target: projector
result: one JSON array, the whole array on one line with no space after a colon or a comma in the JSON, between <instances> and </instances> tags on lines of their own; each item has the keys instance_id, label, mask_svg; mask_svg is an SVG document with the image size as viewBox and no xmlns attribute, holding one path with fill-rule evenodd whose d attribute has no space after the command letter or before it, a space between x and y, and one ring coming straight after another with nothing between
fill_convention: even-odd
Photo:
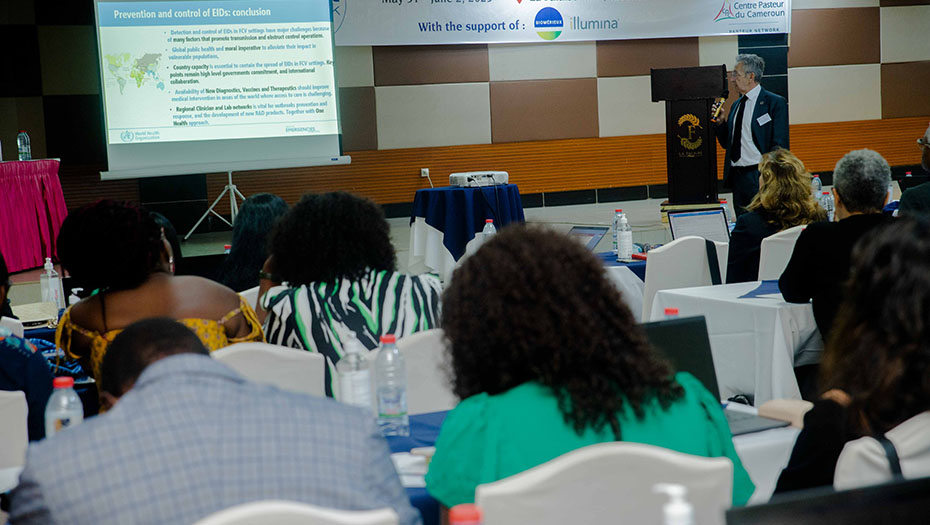
<instances>
[{"instance_id":1,"label":"projector","mask_svg":"<svg viewBox=\"0 0 930 525\"><path fill-rule=\"evenodd\" d=\"M451 186L468 187L475 187L499 185L507 184L509 177L508 172L499 171L477 171L473 172L453 173L449 177L449 182Z\"/></svg>"}]
</instances>

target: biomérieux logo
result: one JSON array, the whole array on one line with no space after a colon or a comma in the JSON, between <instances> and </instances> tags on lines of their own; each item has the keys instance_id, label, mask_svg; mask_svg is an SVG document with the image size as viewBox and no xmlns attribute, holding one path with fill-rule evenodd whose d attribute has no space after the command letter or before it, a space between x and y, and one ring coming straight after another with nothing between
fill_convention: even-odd
<instances>
[{"instance_id":1,"label":"biom\u00e9rieux logo","mask_svg":"<svg viewBox=\"0 0 930 525\"><path fill-rule=\"evenodd\" d=\"M720 21L720 20L735 19L736 17L733 11L729 0L725 0L720 10L714 19L714 22Z\"/></svg>"}]
</instances>

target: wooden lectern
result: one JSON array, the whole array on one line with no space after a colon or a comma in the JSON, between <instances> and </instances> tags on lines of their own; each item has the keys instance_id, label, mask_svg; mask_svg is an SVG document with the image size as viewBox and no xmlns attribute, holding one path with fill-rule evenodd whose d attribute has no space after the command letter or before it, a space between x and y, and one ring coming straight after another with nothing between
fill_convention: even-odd
<instances>
[{"instance_id":1,"label":"wooden lectern","mask_svg":"<svg viewBox=\"0 0 930 525\"><path fill-rule=\"evenodd\" d=\"M670 205L710 203L718 204L716 142L711 115L711 108L714 102L728 88L726 65L715 66L661 69L651 69L652 102L666 101L666 128L668 197Z\"/></svg>"}]
</instances>

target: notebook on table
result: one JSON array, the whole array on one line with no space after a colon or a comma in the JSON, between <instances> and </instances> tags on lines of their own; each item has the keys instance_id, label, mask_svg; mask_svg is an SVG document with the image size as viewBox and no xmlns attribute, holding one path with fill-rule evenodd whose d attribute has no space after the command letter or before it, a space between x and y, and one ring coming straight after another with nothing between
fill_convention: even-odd
<instances>
[{"instance_id":1,"label":"notebook on table","mask_svg":"<svg viewBox=\"0 0 930 525\"><path fill-rule=\"evenodd\" d=\"M645 323L642 325L651 344L668 359L676 371L688 372L696 378L713 394L720 398L720 393L704 316L698 316ZM788 422L762 417L735 409L725 409L724 413L727 419L731 432L734 436L787 426Z\"/></svg>"}]
</instances>

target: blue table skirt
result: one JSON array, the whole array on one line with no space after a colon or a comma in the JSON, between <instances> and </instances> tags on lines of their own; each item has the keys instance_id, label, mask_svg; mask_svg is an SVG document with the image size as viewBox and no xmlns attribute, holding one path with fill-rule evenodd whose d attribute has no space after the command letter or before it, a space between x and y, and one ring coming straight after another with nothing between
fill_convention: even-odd
<instances>
[{"instance_id":1,"label":"blue table skirt","mask_svg":"<svg viewBox=\"0 0 930 525\"><path fill-rule=\"evenodd\" d=\"M392 453L403 452L408 452L413 448L434 446L441 426L447 414L446 411L410 416L410 437L388 437L387 440ZM406 488L407 493L413 506L420 511L424 525L439 525L439 503L429 494L425 488Z\"/></svg>"},{"instance_id":2,"label":"blue table skirt","mask_svg":"<svg viewBox=\"0 0 930 525\"><path fill-rule=\"evenodd\" d=\"M596 254L603 261L604 265L609 267L620 266L625 266L629 269L642 280L645 281L646 265L646 261L635 261L628 263L616 261L616 254L609 252L601 252Z\"/></svg>"},{"instance_id":3,"label":"blue table skirt","mask_svg":"<svg viewBox=\"0 0 930 525\"><path fill-rule=\"evenodd\" d=\"M425 189L416 191L410 223L413 223L416 217L423 217L430 226L443 233L443 243L456 261L464 255L467 243L484 227L486 219L492 219L498 229L513 222L524 222L524 213L518 187L513 184L475 188L447 187Z\"/></svg>"},{"instance_id":4,"label":"blue table skirt","mask_svg":"<svg viewBox=\"0 0 930 525\"><path fill-rule=\"evenodd\" d=\"M24 338L30 338L39 339L55 343L55 337L56 329L52 328L44 327L29 329L24 330Z\"/></svg>"}]
</instances>

